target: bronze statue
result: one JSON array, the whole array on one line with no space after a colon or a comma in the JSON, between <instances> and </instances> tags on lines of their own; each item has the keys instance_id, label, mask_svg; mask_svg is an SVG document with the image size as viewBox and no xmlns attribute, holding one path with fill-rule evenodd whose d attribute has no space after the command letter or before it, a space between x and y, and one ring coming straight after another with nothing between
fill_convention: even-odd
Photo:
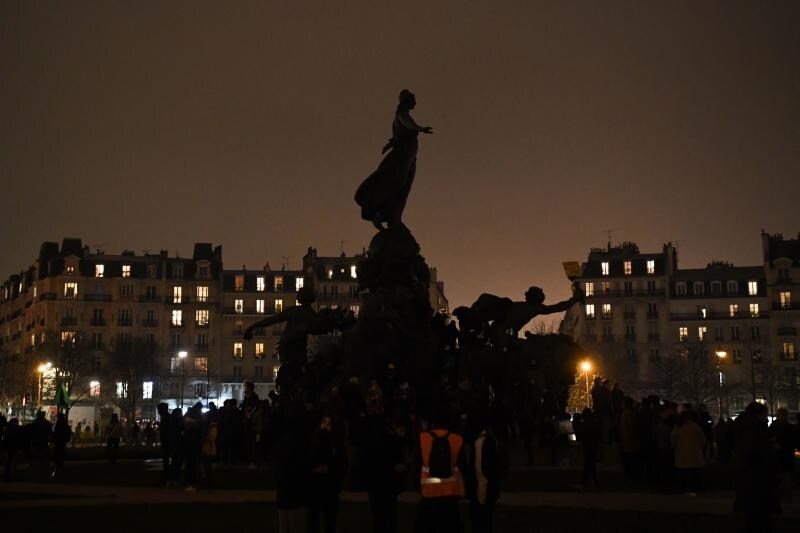
<instances>
[{"instance_id":1,"label":"bronze statue","mask_svg":"<svg viewBox=\"0 0 800 533\"><path fill-rule=\"evenodd\" d=\"M566 311L576 303L583 301L585 296L577 286L573 284L573 295L570 299L551 305L544 305L545 295L540 287L531 287L525 294L525 302L515 302L510 299L484 293L468 308L463 306L454 310L453 314L458 318L462 335L482 336L490 341L493 346L506 347L508 339L515 339L522 328L537 316Z\"/></svg>"},{"instance_id":2,"label":"bronze statue","mask_svg":"<svg viewBox=\"0 0 800 533\"><path fill-rule=\"evenodd\" d=\"M405 88L399 95L399 102L392 125L392 137L384 147L382 153L390 150L373 173L365 179L356 191L355 200L361 207L361 217L372 222L377 229L384 229L384 223L389 227L402 225L402 216L415 175L419 133L433 134L432 128L418 125L409 113L416 105L415 95Z\"/></svg>"}]
</instances>

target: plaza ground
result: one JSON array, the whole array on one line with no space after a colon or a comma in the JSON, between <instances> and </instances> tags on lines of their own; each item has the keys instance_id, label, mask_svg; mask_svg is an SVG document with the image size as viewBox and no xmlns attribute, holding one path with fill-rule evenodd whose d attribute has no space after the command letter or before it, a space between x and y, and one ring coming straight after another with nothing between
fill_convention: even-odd
<instances>
[{"instance_id":1,"label":"plaza ground","mask_svg":"<svg viewBox=\"0 0 800 533\"><path fill-rule=\"evenodd\" d=\"M277 530L274 483L271 470L266 465L252 471L243 467L221 467L216 470L217 489L212 492L201 489L194 492L159 487L160 463L152 449L124 449L121 460L113 466L101 459L102 449L69 450L70 461L55 480L22 464L11 482L0 483L0 513L24 520L27 531L51 531L55 524L113 524L113 531L138 531L244 529L270 532ZM696 497L665 493L652 486L631 483L614 465L600 469L601 492L582 493L576 489L581 473L578 467L513 467L498 506L496 522L498 532L621 532L741 532L743 518L732 513L733 499L728 470L710 468L707 477L707 490ZM355 489L342 492L340 531L354 533L371 532L366 494ZM418 495L409 490L400 497L400 532L413 531ZM795 493L795 504L784 506L784 515L775 520L776 531L800 531L800 493ZM461 506L466 525L466 505Z\"/></svg>"}]
</instances>

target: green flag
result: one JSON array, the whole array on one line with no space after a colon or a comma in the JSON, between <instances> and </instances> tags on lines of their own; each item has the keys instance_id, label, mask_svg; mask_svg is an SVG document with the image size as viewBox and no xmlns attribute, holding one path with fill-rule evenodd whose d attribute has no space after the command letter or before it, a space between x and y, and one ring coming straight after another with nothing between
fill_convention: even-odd
<instances>
[{"instance_id":1,"label":"green flag","mask_svg":"<svg viewBox=\"0 0 800 533\"><path fill-rule=\"evenodd\" d=\"M65 386L62 382L56 392L55 401L57 407L62 408L66 408L68 405L68 394L66 390Z\"/></svg>"}]
</instances>

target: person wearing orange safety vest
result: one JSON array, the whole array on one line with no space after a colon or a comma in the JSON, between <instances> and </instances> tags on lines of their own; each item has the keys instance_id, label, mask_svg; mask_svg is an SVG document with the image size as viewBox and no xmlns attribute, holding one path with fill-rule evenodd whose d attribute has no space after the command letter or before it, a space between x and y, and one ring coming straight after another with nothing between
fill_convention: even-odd
<instances>
[{"instance_id":1,"label":"person wearing orange safety vest","mask_svg":"<svg viewBox=\"0 0 800 533\"><path fill-rule=\"evenodd\" d=\"M461 436L447 429L448 416L437 416L433 421L431 429L420 433L420 456L421 460L420 483L421 500L416 528L416 533L457 533L461 531L461 524L458 503L465 493L461 470L464 462L462 449L463 441Z\"/></svg>"}]
</instances>

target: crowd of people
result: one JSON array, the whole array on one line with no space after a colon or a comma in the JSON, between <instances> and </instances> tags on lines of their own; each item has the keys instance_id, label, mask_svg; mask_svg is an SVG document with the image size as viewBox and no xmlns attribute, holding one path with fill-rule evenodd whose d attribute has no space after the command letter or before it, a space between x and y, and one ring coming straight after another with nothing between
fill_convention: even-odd
<instances>
[{"instance_id":1,"label":"crowd of people","mask_svg":"<svg viewBox=\"0 0 800 533\"><path fill-rule=\"evenodd\" d=\"M126 425L115 414L100 432L110 461L115 463L121 441L150 447L158 441L163 462L161 485L191 491L204 487L213 490L216 465L238 465L254 469L267 462L274 465L280 532L336 532L341 489L367 491L374 532L394 532L397 527L397 497L403 490L419 490L421 498L417 531L460 531L459 500L468 498L471 531L492 531L494 506L509 468L508 449L519 440L529 463L535 462L535 450L551 450L548 460L558 466L579 449L583 457L582 491L603 487L596 464L618 460L631 483L649 483L666 491L694 495L704 490L706 467L711 464L731 465L736 475L736 509L745 513L752 531L764 531L782 499L789 501L793 489L795 449L800 448L800 433L782 408L769 425L766 406L754 402L734 420L721 418L715 422L703 405L677 404L652 395L637 402L607 380L597 379L591 393L592 407L575 414L548 412L534 382L517 382L501 396L486 382L474 384L467 377L454 384L443 376L439 401L423 412L417 409L417 391L390 367L383 377L362 384L355 375L341 385L329 386L316 404L272 393L266 398L259 398L252 383L245 382L243 400L227 399L222 406L196 404L183 411L158 404L158 421ZM63 412L52 425L41 412L29 425L0 417L8 477L17 457L27 457L31 464L49 464L49 444L53 449L54 473L62 469L66 446L73 436ZM573 432L579 446L573 446L570 436Z\"/></svg>"}]
</instances>

